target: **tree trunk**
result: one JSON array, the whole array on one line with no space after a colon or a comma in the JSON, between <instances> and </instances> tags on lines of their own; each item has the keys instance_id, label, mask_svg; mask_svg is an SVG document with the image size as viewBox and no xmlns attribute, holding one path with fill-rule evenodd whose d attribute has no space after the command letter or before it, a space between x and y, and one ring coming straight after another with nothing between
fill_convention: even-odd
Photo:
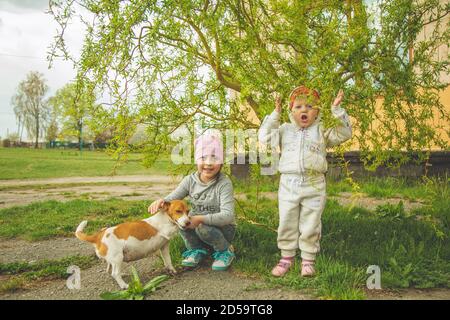
<instances>
[{"instance_id":1,"label":"tree trunk","mask_svg":"<svg viewBox=\"0 0 450 320\"><path fill-rule=\"evenodd\" d=\"M23 122L22 126L19 139L21 143L22 140L23 132L25 124Z\"/></svg>"},{"instance_id":2,"label":"tree trunk","mask_svg":"<svg viewBox=\"0 0 450 320\"><path fill-rule=\"evenodd\" d=\"M19 145L21 140L20 138L20 134L21 122L21 118L19 115L18 124L18 128L17 132L19 140Z\"/></svg>"},{"instance_id":3,"label":"tree trunk","mask_svg":"<svg viewBox=\"0 0 450 320\"><path fill-rule=\"evenodd\" d=\"M78 139L79 149L81 152L82 148L82 120L79 120L78 123Z\"/></svg>"},{"instance_id":4,"label":"tree trunk","mask_svg":"<svg viewBox=\"0 0 450 320\"><path fill-rule=\"evenodd\" d=\"M38 148L38 144L39 132L39 116L40 115L36 116L36 133L35 148L36 149Z\"/></svg>"}]
</instances>

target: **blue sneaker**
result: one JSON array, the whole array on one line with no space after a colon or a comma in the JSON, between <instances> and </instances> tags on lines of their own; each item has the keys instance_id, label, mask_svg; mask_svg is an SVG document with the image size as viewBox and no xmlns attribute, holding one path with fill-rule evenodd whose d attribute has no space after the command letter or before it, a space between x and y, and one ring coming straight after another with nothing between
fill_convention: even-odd
<instances>
[{"instance_id":1,"label":"blue sneaker","mask_svg":"<svg viewBox=\"0 0 450 320\"><path fill-rule=\"evenodd\" d=\"M223 271L227 269L231 264L235 257L234 250L232 246L231 246L227 249L228 250L215 252L213 255L213 257L215 260L212 265L212 269L216 271Z\"/></svg>"},{"instance_id":2,"label":"blue sneaker","mask_svg":"<svg viewBox=\"0 0 450 320\"><path fill-rule=\"evenodd\" d=\"M182 266L189 267L196 267L207 253L207 251L203 249L190 249L185 251L182 255L184 259L182 261Z\"/></svg>"}]
</instances>

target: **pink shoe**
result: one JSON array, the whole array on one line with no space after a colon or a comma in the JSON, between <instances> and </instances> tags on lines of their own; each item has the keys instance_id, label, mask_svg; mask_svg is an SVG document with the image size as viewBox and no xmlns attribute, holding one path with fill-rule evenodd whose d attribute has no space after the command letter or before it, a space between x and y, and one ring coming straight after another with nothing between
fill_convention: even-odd
<instances>
[{"instance_id":1,"label":"pink shoe","mask_svg":"<svg viewBox=\"0 0 450 320\"><path fill-rule=\"evenodd\" d=\"M282 257L278 263L272 270L272 275L277 277L281 277L282 276L288 271L291 266L293 262L294 257Z\"/></svg>"},{"instance_id":2,"label":"pink shoe","mask_svg":"<svg viewBox=\"0 0 450 320\"><path fill-rule=\"evenodd\" d=\"M314 276L315 272L314 263L314 261L306 260L302 260L302 263L301 276L305 277L309 277Z\"/></svg>"}]
</instances>

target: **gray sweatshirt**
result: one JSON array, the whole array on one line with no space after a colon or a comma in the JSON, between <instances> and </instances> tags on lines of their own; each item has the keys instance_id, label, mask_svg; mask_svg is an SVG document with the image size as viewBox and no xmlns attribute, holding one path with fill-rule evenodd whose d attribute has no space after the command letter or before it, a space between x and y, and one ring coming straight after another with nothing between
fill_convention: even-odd
<instances>
[{"instance_id":1,"label":"gray sweatshirt","mask_svg":"<svg viewBox=\"0 0 450 320\"><path fill-rule=\"evenodd\" d=\"M204 183L200 180L198 171L183 178L177 188L167 196L162 199L168 202L175 200L181 200L188 196L192 208L190 211L190 216L199 215L206 215L205 224L216 226L223 226L231 224L235 225L234 202L234 194L231 180L225 175L220 172L216 178L208 183Z\"/></svg>"}]
</instances>

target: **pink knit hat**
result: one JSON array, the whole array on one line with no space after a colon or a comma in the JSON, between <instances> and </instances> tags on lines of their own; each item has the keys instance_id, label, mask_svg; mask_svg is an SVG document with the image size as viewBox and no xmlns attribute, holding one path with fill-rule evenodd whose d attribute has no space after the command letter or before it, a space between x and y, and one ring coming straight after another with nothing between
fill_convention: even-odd
<instances>
[{"instance_id":1,"label":"pink knit hat","mask_svg":"<svg viewBox=\"0 0 450 320\"><path fill-rule=\"evenodd\" d=\"M223 164L223 145L221 139L215 135L211 134L205 134L207 135L202 135L196 139L194 144L195 154L195 159L196 163L200 162L202 157L214 155L218 163Z\"/></svg>"}]
</instances>

